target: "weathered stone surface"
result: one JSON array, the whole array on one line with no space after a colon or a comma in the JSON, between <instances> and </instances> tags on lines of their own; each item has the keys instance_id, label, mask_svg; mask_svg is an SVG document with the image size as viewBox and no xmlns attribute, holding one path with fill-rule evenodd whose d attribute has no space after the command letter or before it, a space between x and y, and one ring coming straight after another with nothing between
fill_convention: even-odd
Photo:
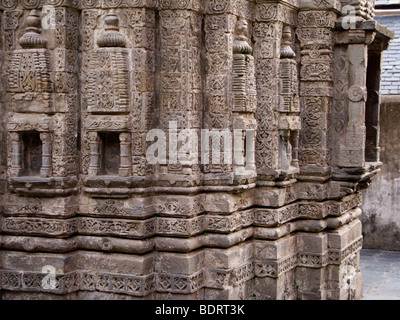
<instances>
[{"instance_id":1,"label":"weathered stone surface","mask_svg":"<svg viewBox=\"0 0 400 320\"><path fill-rule=\"evenodd\" d=\"M362 243L360 190L367 186L380 167L378 142L379 122L368 114L380 106L371 96L379 96L379 83L367 81L367 74L379 75L379 56L392 35L383 27L365 22L373 17L373 1L359 1L355 13L358 24L348 29L340 9L347 1L263 1L259 0L123 1L41 1L12 0L0 2L2 27L0 109L0 298L8 299L360 299L362 280L358 265ZM167 157L154 164L147 153L155 140L148 137L156 129L164 130ZM226 151L230 136L211 136L204 134L204 129L231 134L235 150ZM189 130L206 141L186 140L177 137ZM204 154L192 156L191 150L207 145L207 139L213 141ZM209 149L218 149L217 160ZM162 158L163 151L158 148L157 157Z\"/></svg>"}]
</instances>

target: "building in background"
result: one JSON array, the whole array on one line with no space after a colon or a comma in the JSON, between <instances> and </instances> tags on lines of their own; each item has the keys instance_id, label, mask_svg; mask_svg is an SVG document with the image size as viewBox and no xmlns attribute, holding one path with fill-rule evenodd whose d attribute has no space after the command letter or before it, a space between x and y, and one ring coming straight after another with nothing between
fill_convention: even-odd
<instances>
[{"instance_id":1,"label":"building in background","mask_svg":"<svg viewBox=\"0 0 400 320\"><path fill-rule=\"evenodd\" d=\"M383 54L383 61L381 87L380 134L380 143L382 167L381 172L373 182L371 187L363 192L364 199L362 220L363 224L364 248L372 248L388 250L400 250L400 4L400 0L377 0L376 5L376 14L375 19L382 25L395 32L395 38L391 40L389 48Z\"/></svg>"}]
</instances>

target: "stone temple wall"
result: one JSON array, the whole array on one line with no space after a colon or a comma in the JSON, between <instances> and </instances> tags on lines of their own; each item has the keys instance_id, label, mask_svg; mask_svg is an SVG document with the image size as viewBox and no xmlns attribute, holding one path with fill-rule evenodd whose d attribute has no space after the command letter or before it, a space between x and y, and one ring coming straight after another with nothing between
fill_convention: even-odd
<instances>
[{"instance_id":1,"label":"stone temple wall","mask_svg":"<svg viewBox=\"0 0 400 320\"><path fill-rule=\"evenodd\" d=\"M381 55L393 34L373 20L373 1L357 1L351 20L341 12L347 1L325 0L276 1L253 0L1 0L0 205L0 287L2 299L341 299L359 299L362 292L362 281L359 269L359 252L362 246L360 192L379 170L379 78ZM247 148L239 150L247 163L191 159L181 163L169 155L168 161L150 165L147 155L153 141L147 135L154 129L165 129L170 152L178 142L176 137L184 128L199 133L204 129L246 132L237 139ZM186 155L187 149L177 148L178 155ZM226 159L233 155L221 153Z\"/></svg>"}]
</instances>

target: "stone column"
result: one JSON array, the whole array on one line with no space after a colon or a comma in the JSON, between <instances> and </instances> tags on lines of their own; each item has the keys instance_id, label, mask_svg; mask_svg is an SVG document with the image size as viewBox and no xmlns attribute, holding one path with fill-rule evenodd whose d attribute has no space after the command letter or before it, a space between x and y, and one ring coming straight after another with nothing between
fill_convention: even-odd
<instances>
[{"instance_id":1,"label":"stone column","mask_svg":"<svg viewBox=\"0 0 400 320\"><path fill-rule=\"evenodd\" d=\"M54 130L52 135L53 141L53 175L57 177L76 176L79 168L78 161L78 114L80 111L80 104L78 91L79 85L79 56L78 52L79 40L79 10L73 6L51 5L46 5L43 10L43 22L50 33L53 40L54 49L52 49L54 86L55 95L54 104L54 109L57 111L53 119Z\"/></svg>"},{"instance_id":2,"label":"stone column","mask_svg":"<svg viewBox=\"0 0 400 320\"><path fill-rule=\"evenodd\" d=\"M381 84L382 63L383 51L387 49L389 44L388 40L382 37L376 36L374 42L368 46L368 57L367 80L367 89L366 120L366 162L376 162L380 161L380 148L379 144L380 140L380 124Z\"/></svg>"},{"instance_id":3,"label":"stone column","mask_svg":"<svg viewBox=\"0 0 400 320\"><path fill-rule=\"evenodd\" d=\"M329 164L330 162L328 140L328 115L329 109L332 103L333 77L333 30L336 19L336 14L332 11L322 11L312 10L310 11L301 11L298 16L298 25L297 34L300 41L301 51L301 65L300 78L301 82L300 87L302 127L300 138L299 158L301 170L301 176L314 177L319 177L316 179L328 179L330 172Z\"/></svg>"},{"instance_id":4,"label":"stone column","mask_svg":"<svg viewBox=\"0 0 400 320\"><path fill-rule=\"evenodd\" d=\"M279 164L279 147L278 112L280 49L283 25L281 12L286 9L282 5L277 3L271 4L260 4L256 5L255 12L257 13L253 27L254 47L254 55L256 62L257 97L258 101L257 106L256 116L258 127L256 145L256 162L258 177L259 181L275 180L278 176Z\"/></svg>"},{"instance_id":5,"label":"stone column","mask_svg":"<svg viewBox=\"0 0 400 320\"><path fill-rule=\"evenodd\" d=\"M167 164L159 165L155 175L154 184L165 188L165 194L159 194L153 197L153 203L158 217L155 221L155 232L162 237L156 238L155 245L157 250L154 269L157 274L154 298L159 299L185 296L194 299L202 299L204 295L204 285L203 252L195 250L191 245L182 248L182 244L194 239L195 248L199 244L198 240L203 229L201 213L204 209L196 204L199 199L196 195L186 194L183 188L198 187L201 183L199 160L197 153L191 158L184 159L187 150L190 154L195 149L194 144L198 141L182 139L188 129L196 133L199 140L202 121L202 107L203 103L201 74L202 70L201 51L202 40L201 36L202 18L200 11L200 1L194 1L160 1L158 7L157 49L156 58L158 63L156 87L159 124L155 127L163 130L166 135L167 155Z\"/></svg>"},{"instance_id":6,"label":"stone column","mask_svg":"<svg viewBox=\"0 0 400 320\"><path fill-rule=\"evenodd\" d=\"M90 146L90 159L88 173L91 176L95 176L99 174L100 172L100 163L101 159L100 148L100 140L99 136L97 132L90 132L89 134Z\"/></svg>"},{"instance_id":7,"label":"stone column","mask_svg":"<svg viewBox=\"0 0 400 320\"><path fill-rule=\"evenodd\" d=\"M294 174L298 173L298 138L301 127L301 121L299 115L300 111L299 96L299 82L297 68L297 64L295 59L296 55L292 48L293 44L292 37L292 30L289 25L285 25L282 36L281 52L280 56L279 91L279 128L281 139L280 169L282 170L281 176L293 177ZM294 153L294 149L297 144L297 149Z\"/></svg>"},{"instance_id":8,"label":"stone column","mask_svg":"<svg viewBox=\"0 0 400 320\"><path fill-rule=\"evenodd\" d=\"M147 8L130 8L126 10L128 30L127 30L131 48L130 50L131 54L132 71L131 69L132 86L130 87L133 107L131 111L132 119L132 175L139 178L156 172L156 168L147 165L146 160L146 149L149 145L146 142L146 136L148 131L152 129L158 128L159 118L159 113L156 107L156 95L155 91L156 67L156 10Z\"/></svg>"},{"instance_id":9,"label":"stone column","mask_svg":"<svg viewBox=\"0 0 400 320\"><path fill-rule=\"evenodd\" d=\"M349 71L348 108L348 121L345 142L340 149L340 157L339 166L344 167L364 167L365 163L365 136L366 132L365 123L365 103L367 96L366 84L367 66L368 61L367 54L367 46L364 44L350 44L348 47Z\"/></svg>"},{"instance_id":10,"label":"stone column","mask_svg":"<svg viewBox=\"0 0 400 320\"><path fill-rule=\"evenodd\" d=\"M20 134L16 132L12 132L11 134L10 132L11 150L12 154L11 155L12 160L11 161L11 167L10 172L12 176L20 176L22 172L22 145L21 138Z\"/></svg>"},{"instance_id":11,"label":"stone column","mask_svg":"<svg viewBox=\"0 0 400 320\"><path fill-rule=\"evenodd\" d=\"M292 151L292 163L294 167L298 168L299 166L299 131L294 131L291 136L290 139L291 139Z\"/></svg>"},{"instance_id":12,"label":"stone column","mask_svg":"<svg viewBox=\"0 0 400 320\"><path fill-rule=\"evenodd\" d=\"M359 1L357 30L343 30L336 18L342 4L351 0L301 1L277 0L46 0L0 0L5 51L1 74L7 77L7 90L1 100L4 125L0 130L6 137L6 151L9 170L1 200L1 298L82 299L358 299L362 293L359 254L362 244L358 188L366 186L378 171L378 163L354 168L347 151L362 152L363 143L358 137L366 130L361 122L365 114L371 131L371 150L377 148L378 130L378 106L373 98L378 86L375 73L367 71L367 85L370 89L371 118L363 110L367 49L374 35L387 43L390 34L374 21L361 22L372 17L371 0ZM243 175L243 163L199 165L196 161L178 162L196 142L178 141L183 129L193 129L197 134L201 128L228 131L239 130L237 146L248 140L249 150L239 150L247 155L251 173ZM166 144L177 151L167 164L152 167L146 161L146 133L151 129L169 130L170 121L175 128ZM29 154L43 153L41 176L21 177L25 137L32 142ZM44 266L55 266L56 286L48 290L42 285ZM243 134L259 125L258 139ZM255 143L257 169L251 153ZM79 167L76 160L78 153L82 160ZM103 164L104 149L109 156ZM354 165L366 163L355 158ZM3 168L0 161L0 183ZM378 54L370 59L379 61ZM35 131L35 139L28 138Z\"/></svg>"},{"instance_id":13,"label":"stone column","mask_svg":"<svg viewBox=\"0 0 400 320\"><path fill-rule=\"evenodd\" d=\"M254 296L258 299L293 299L296 295L294 288L287 284L295 282L296 248L296 238L293 234L284 238L279 235L272 237L267 236L271 223L279 212L292 212L294 208L289 203L295 200L293 187L298 169L293 166L293 149L292 142L296 141L295 134L300 128L300 122L297 115L299 111L297 66L292 38L292 29L296 24L297 9L279 1L272 3L264 3L260 0L255 9L256 13L253 29L253 36L255 40L254 55L256 59L257 91L258 102L256 116L258 126L256 150L257 178L257 188L255 192L255 201L257 208L254 212L254 262Z\"/></svg>"},{"instance_id":14,"label":"stone column","mask_svg":"<svg viewBox=\"0 0 400 320\"><path fill-rule=\"evenodd\" d=\"M380 81L381 77L382 55L382 50L369 49L368 52L367 84L366 118L366 139L365 162L376 162L380 161L380 149L379 145L380 137L380 111L381 97L380 93L381 89Z\"/></svg>"},{"instance_id":15,"label":"stone column","mask_svg":"<svg viewBox=\"0 0 400 320\"><path fill-rule=\"evenodd\" d=\"M120 143L120 162L119 175L123 177L126 177L130 175L131 163L131 154L130 149L131 143L130 134L128 133L120 133L119 137Z\"/></svg>"},{"instance_id":16,"label":"stone column","mask_svg":"<svg viewBox=\"0 0 400 320\"><path fill-rule=\"evenodd\" d=\"M51 175L52 171L52 137L50 133L40 133L40 138L42 142L42 166L40 170L40 175L43 177L48 177Z\"/></svg>"},{"instance_id":17,"label":"stone column","mask_svg":"<svg viewBox=\"0 0 400 320\"><path fill-rule=\"evenodd\" d=\"M379 75L380 57L374 61L379 73L373 72L370 68L367 84L367 68L369 60L368 53L368 47L374 39L374 35L370 32L360 29L350 29L339 32L336 41L338 45L335 49L335 61L336 61L334 73L335 85L335 93L332 113L333 127L331 130L332 149L333 148L331 165L345 168L364 167L366 154L366 121L369 125L369 134L372 135L371 145L369 151L371 161L377 161L376 155L377 141L378 137L377 133L378 119L376 113L379 108L379 92L375 89L379 89L375 79ZM370 86L368 107L370 107L368 117L366 117L367 85ZM372 68L373 59L372 58L370 67Z\"/></svg>"},{"instance_id":18,"label":"stone column","mask_svg":"<svg viewBox=\"0 0 400 320\"><path fill-rule=\"evenodd\" d=\"M160 71L159 76L160 128L164 130L171 128L170 134L167 138L168 154L167 164L160 167L160 177L156 183L170 185L170 181L174 180L179 186L192 186L200 184L199 160L197 156L184 165L179 158L179 152L185 141L179 141L179 134L185 129L195 130L199 139L202 120L202 103L201 92L202 88L201 73L202 64L200 59L201 49L201 25L202 17L196 11L197 1L183 6L175 2L161 2L159 14L159 49ZM189 144L197 143L192 140ZM177 131L174 132L174 125Z\"/></svg>"},{"instance_id":19,"label":"stone column","mask_svg":"<svg viewBox=\"0 0 400 320\"><path fill-rule=\"evenodd\" d=\"M205 115L203 123L203 128L222 132L224 130L231 132L232 128L233 110L232 106L234 102L232 89L234 84L232 78L232 70L234 70L233 52L234 34L237 22L237 18L232 12L228 3L223 9L217 2L209 1L204 21L205 27L205 61L206 59L204 98L205 106ZM213 164L211 157L208 164L203 164L204 179L204 183L210 185L221 184L228 185L233 182L233 172L232 163Z\"/></svg>"}]
</instances>

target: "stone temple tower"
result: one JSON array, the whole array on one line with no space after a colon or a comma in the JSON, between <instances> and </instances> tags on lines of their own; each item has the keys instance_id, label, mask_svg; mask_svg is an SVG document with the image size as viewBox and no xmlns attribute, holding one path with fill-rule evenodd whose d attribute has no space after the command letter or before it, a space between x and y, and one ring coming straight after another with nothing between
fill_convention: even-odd
<instances>
[{"instance_id":1,"label":"stone temple tower","mask_svg":"<svg viewBox=\"0 0 400 320\"><path fill-rule=\"evenodd\" d=\"M362 246L360 192L379 171L379 103L381 56L394 34L374 21L374 1L306 0L9 0L0 2L1 23L0 60L0 298L5 299L138 299L360 299L362 292L362 276L359 269L359 252ZM167 146L154 154L160 161L153 163L148 156L157 141ZM189 139L182 139L182 132L190 132Z\"/></svg>"}]
</instances>

